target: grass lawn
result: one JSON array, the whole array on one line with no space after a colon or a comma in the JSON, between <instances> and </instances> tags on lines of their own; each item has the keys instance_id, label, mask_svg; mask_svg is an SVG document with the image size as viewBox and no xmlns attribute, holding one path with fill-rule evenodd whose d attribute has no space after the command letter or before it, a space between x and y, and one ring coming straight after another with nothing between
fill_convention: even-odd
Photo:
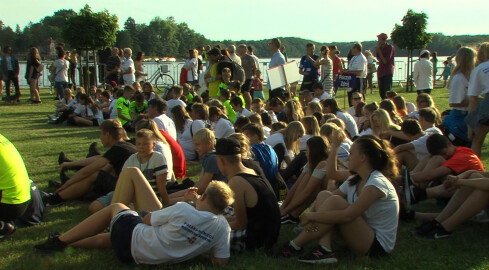
<instances>
[{"instance_id":1,"label":"grass lawn","mask_svg":"<svg viewBox=\"0 0 489 270\"><path fill-rule=\"evenodd\" d=\"M59 179L57 160L59 152L63 151L72 159L84 158L91 142L98 141L98 128L82 128L48 125L46 115L54 112L53 97L44 89L41 96L43 101L42 105L32 105L25 102L29 92L25 88L21 104L11 105L0 104L0 133L9 139L17 148L23 157L30 176L41 190L50 190L47 186L48 180ZM346 269L489 269L489 253L486 245L489 241L488 225L469 222L458 229L450 239L434 242L418 240L412 237L409 231L416 223L401 223L398 232L398 242L392 255L382 259L359 258L350 254L346 246L339 241L334 242L339 263L333 268ZM63 206L48 209L45 213L45 222L38 226L19 229L4 242L0 242L0 269L116 269L151 268L146 266L125 265L119 262L111 250L88 250L68 248L65 252L50 256L39 254L34 250L33 245L45 240L49 232L55 230L64 232L88 216L87 202L69 202ZM325 268L325 266L311 266L298 263L295 259L272 259L265 256L264 250L255 252L233 255L230 262L224 269L292 269ZM189 262L174 266L156 267L156 269L205 269L214 268L206 260L196 259ZM448 93L446 89L438 88L433 91L434 99L441 112L448 108ZM282 227L279 244L294 236L291 225ZM429 211L440 211L434 202L425 202L417 207ZM489 154L485 143L482 154L484 166L489 167ZM188 175L195 177L201 166L194 165L189 167ZM408 101L414 102L416 93L405 93L400 89L396 89L404 95ZM379 101L378 92L367 96L367 102ZM343 105L343 93L339 93L340 105Z\"/></svg>"}]
</instances>

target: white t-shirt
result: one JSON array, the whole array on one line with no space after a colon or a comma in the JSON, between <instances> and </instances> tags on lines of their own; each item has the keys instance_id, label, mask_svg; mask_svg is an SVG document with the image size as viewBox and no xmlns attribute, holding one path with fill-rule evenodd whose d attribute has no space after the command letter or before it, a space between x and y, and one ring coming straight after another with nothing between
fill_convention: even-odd
<instances>
[{"instance_id":1,"label":"white t-shirt","mask_svg":"<svg viewBox=\"0 0 489 270\"><path fill-rule=\"evenodd\" d=\"M264 137L265 139L269 137L270 137L270 135L271 129L269 127L265 126L263 126L264 133Z\"/></svg>"},{"instance_id":2,"label":"white t-shirt","mask_svg":"<svg viewBox=\"0 0 489 270\"><path fill-rule=\"evenodd\" d=\"M98 112L94 114L91 108L87 106L87 114L89 117L93 117L93 118L97 119L98 125L101 125L104 120L103 114L102 110L98 108L97 111Z\"/></svg>"},{"instance_id":3,"label":"white t-shirt","mask_svg":"<svg viewBox=\"0 0 489 270\"><path fill-rule=\"evenodd\" d=\"M330 94L327 92L323 92L320 97L319 99L322 101L323 100L330 99L332 98Z\"/></svg>"},{"instance_id":4,"label":"white t-shirt","mask_svg":"<svg viewBox=\"0 0 489 270\"><path fill-rule=\"evenodd\" d=\"M454 75L453 74L448 87L449 93L449 104L456 104L461 103L468 98L467 95L468 88L469 82L463 73L458 73ZM468 111L468 107L467 106L465 107L455 107L451 108L454 109L462 111Z\"/></svg>"},{"instance_id":5,"label":"white t-shirt","mask_svg":"<svg viewBox=\"0 0 489 270\"><path fill-rule=\"evenodd\" d=\"M412 113L412 112L416 111L416 107L413 103L409 102L406 102L406 106L408 114Z\"/></svg>"},{"instance_id":6,"label":"white t-shirt","mask_svg":"<svg viewBox=\"0 0 489 270\"><path fill-rule=\"evenodd\" d=\"M426 142L429 136L433 134L438 134L443 135L441 131L441 130L436 127L430 127L423 132L426 134L416 140L415 140L410 143L414 145L414 149L416 153L418 161L419 160L430 154L429 153L426 144Z\"/></svg>"},{"instance_id":7,"label":"white t-shirt","mask_svg":"<svg viewBox=\"0 0 489 270\"><path fill-rule=\"evenodd\" d=\"M272 148L279 144L283 144L285 149L284 157L290 157L291 159L292 160L294 156L295 156L293 152L288 150L285 143L283 134L279 132L277 132L268 137L265 141L265 143L271 146Z\"/></svg>"},{"instance_id":8,"label":"white t-shirt","mask_svg":"<svg viewBox=\"0 0 489 270\"><path fill-rule=\"evenodd\" d=\"M358 135L358 128L356 123L354 119L349 113L345 113L341 111L337 111L336 114L336 116L342 120L345 124L346 131L347 131L351 138L353 138Z\"/></svg>"},{"instance_id":9,"label":"white t-shirt","mask_svg":"<svg viewBox=\"0 0 489 270\"><path fill-rule=\"evenodd\" d=\"M416 110L412 112L407 115L407 117L411 118L414 117L419 120L419 114L418 110Z\"/></svg>"},{"instance_id":10,"label":"white t-shirt","mask_svg":"<svg viewBox=\"0 0 489 270\"><path fill-rule=\"evenodd\" d=\"M362 71L362 73L358 76L356 77L361 78L366 78L367 74L367 60L363 54L361 52L360 54L352 57L348 64L348 69L351 71Z\"/></svg>"},{"instance_id":11,"label":"white t-shirt","mask_svg":"<svg viewBox=\"0 0 489 270\"><path fill-rule=\"evenodd\" d=\"M364 189L369 186L373 186L379 190L384 194L384 197L376 200L362 215L367 223L375 232L376 238L385 251L389 253L393 251L395 245L397 233L399 209L398 197L395 189L391 182L380 172L375 170L376 171L372 171L365 184ZM350 185L350 180L348 179L339 188L342 193L346 195L348 203L352 204L357 200L358 196L357 185Z\"/></svg>"},{"instance_id":12,"label":"white t-shirt","mask_svg":"<svg viewBox=\"0 0 489 270\"><path fill-rule=\"evenodd\" d=\"M136 263L141 264L172 264L188 260L204 253L210 252L213 257L222 259L230 257L230 228L225 218L221 215L216 215L210 212L204 211L199 211L187 203L180 202L172 206L156 211L151 214L151 226L141 223L135 227L132 234L131 251L133 257Z\"/></svg>"},{"instance_id":13,"label":"white t-shirt","mask_svg":"<svg viewBox=\"0 0 489 270\"><path fill-rule=\"evenodd\" d=\"M122 64L121 67L121 71L124 72L130 68L132 68L132 73L126 74L123 75L124 84L127 85L131 85L134 83L135 79L135 68L133 60L130 58L126 58Z\"/></svg>"},{"instance_id":14,"label":"white t-shirt","mask_svg":"<svg viewBox=\"0 0 489 270\"><path fill-rule=\"evenodd\" d=\"M470 76L468 90L468 96L475 96L484 95L488 93L489 93L489 61L485 61L477 66L472 72Z\"/></svg>"},{"instance_id":15,"label":"white t-shirt","mask_svg":"<svg viewBox=\"0 0 489 270\"><path fill-rule=\"evenodd\" d=\"M171 112L172 108L173 108L178 105L182 106L185 109L187 105L186 104L186 103L179 99L172 99L167 101L168 107L166 114L168 116L172 119L173 119L172 113Z\"/></svg>"},{"instance_id":16,"label":"white t-shirt","mask_svg":"<svg viewBox=\"0 0 489 270\"><path fill-rule=\"evenodd\" d=\"M308 134L306 134L299 139L300 141L300 151L306 151L307 147L307 140L312 136Z\"/></svg>"},{"instance_id":17,"label":"white t-shirt","mask_svg":"<svg viewBox=\"0 0 489 270\"><path fill-rule=\"evenodd\" d=\"M229 136L235 132L233 124L228 120L223 118L220 118L214 125L214 132L216 139L225 138Z\"/></svg>"},{"instance_id":18,"label":"white t-shirt","mask_svg":"<svg viewBox=\"0 0 489 270\"><path fill-rule=\"evenodd\" d=\"M188 59L186 60L184 66L186 67L190 67L193 63L193 67L189 70L187 70L187 81L196 81L197 79L198 62L196 58L191 58L193 59Z\"/></svg>"},{"instance_id":19,"label":"white t-shirt","mask_svg":"<svg viewBox=\"0 0 489 270\"><path fill-rule=\"evenodd\" d=\"M88 106L79 104L75 109L74 112L75 114L80 116L82 117L86 117L88 116L87 109Z\"/></svg>"},{"instance_id":20,"label":"white t-shirt","mask_svg":"<svg viewBox=\"0 0 489 270\"><path fill-rule=\"evenodd\" d=\"M55 74L56 74L55 78L55 82L67 82L68 80L68 73L69 63L67 60L63 59L58 59L53 62L53 66L56 67Z\"/></svg>"},{"instance_id":21,"label":"white t-shirt","mask_svg":"<svg viewBox=\"0 0 489 270\"><path fill-rule=\"evenodd\" d=\"M416 87L417 90L433 89L433 66L431 62L425 58L421 58L420 60L415 63L414 68L413 77Z\"/></svg>"},{"instance_id":22,"label":"white t-shirt","mask_svg":"<svg viewBox=\"0 0 489 270\"><path fill-rule=\"evenodd\" d=\"M117 119L117 110L115 109L115 105L117 101L117 99L113 99L111 102L110 106L109 104L110 119Z\"/></svg>"},{"instance_id":23,"label":"white t-shirt","mask_svg":"<svg viewBox=\"0 0 489 270\"><path fill-rule=\"evenodd\" d=\"M242 65L242 62L240 57L235 54L237 53L231 53L230 55L230 59L234 62L235 62L240 65Z\"/></svg>"},{"instance_id":24,"label":"white t-shirt","mask_svg":"<svg viewBox=\"0 0 489 270\"><path fill-rule=\"evenodd\" d=\"M153 119L157 125L159 127L157 128L166 132L176 141L177 139L177 134L175 125L172 119L167 116L168 115L162 114L161 115L154 118Z\"/></svg>"},{"instance_id":25,"label":"white t-shirt","mask_svg":"<svg viewBox=\"0 0 489 270\"><path fill-rule=\"evenodd\" d=\"M205 128L206 126L205 122L201 120L195 120L193 121L189 119L187 119L183 133L179 136L178 141L184 153L185 159L186 160L195 160L197 157L193 141L193 135L198 131L201 129Z\"/></svg>"},{"instance_id":26,"label":"white t-shirt","mask_svg":"<svg viewBox=\"0 0 489 270\"><path fill-rule=\"evenodd\" d=\"M154 152L146 163L140 163L137 152L129 157L124 164L123 168L132 167L140 168L139 169L145 177L151 186L156 195L160 197L159 191L156 184L156 178L157 176L168 172L168 165L165 158L162 153L155 151Z\"/></svg>"},{"instance_id":27,"label":"white t-shirt","mask_svg":"<svg viewBox=\"0 0 489 270\"><path fill-rule=\"evenodd\" d=\"M245 108L243 108L242 112L236 112L235 121L241 116L245 116L248 117L252 115L252 113L248 110Z\"/></svg>"},{"instance_id":28,"label":"white t-shirt","mask_svg":"<svg viewBox=\"0 0 489 270\"><path fill-rule=\"evenodd\" d=\"M348 166L349 162L348 161L349 153L351 146L354 143L349 139L347 138L346 140L341 143L338 149L337 157L339 161L341 161L344 165ZM346 166L345 170L348 169Z\"/></svg>"},{"instance_id":29,"label":"white t-shirt","mask_svg":"<svg viewBox=\"0 0 489 270\"><path fill-rule=\"evenodd\" d=\"M167 177L167 181L171 181L172 180L173 172L173 158L170 146L166 144L159 140L156 140L156 145L155 143L154 151L163 154L164 157L166 161L168 174Z\"/></svg>"}]
</instances>

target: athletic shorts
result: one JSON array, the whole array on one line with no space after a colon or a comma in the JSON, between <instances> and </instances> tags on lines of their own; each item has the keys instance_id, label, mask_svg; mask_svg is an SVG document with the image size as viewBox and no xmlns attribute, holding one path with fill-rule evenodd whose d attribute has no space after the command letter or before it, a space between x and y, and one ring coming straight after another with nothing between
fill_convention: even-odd
<instances>
[{"instance_id":1,"label":"athletic shorts","mask_svg":"<svg viewBox=\"0 0 489 270\"><path fill-rule=\"evenodd\" d=\"M131 248L132 236L134 228L139 224L142 223L142 219L135 211L128 209L123 210L114 216L111 222L110 229L110 235L112 248L116 255L119 260L125 263L130 263L134 262L134 258L132 257Z\"/></svg>"},{"instance_id":2,"label":"athletic shorts","mask_svg":"<svg viewBox=\"0 0 489 270\"><path fill-rule=\"evenodd\" d=\"M384 250L384 249L375 236L374 239L374 240L368 252L368 255L371 257L379 257L384 256L389 254Z\"/></svg>"}]
</instances>

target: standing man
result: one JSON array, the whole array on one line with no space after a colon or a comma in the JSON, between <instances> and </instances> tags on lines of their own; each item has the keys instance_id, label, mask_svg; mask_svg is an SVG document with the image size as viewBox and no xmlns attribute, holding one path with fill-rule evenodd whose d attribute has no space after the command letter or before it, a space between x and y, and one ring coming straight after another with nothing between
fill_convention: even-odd
<instances>
[{"instance_id":1,"label":"standing man","mask_svg":"<svg viewBox=\"0 0 489 270\"><path fill-rule=\"evenodd\" d=\"M118 56L119 52L119 50L117 47L113 47L111 52L111 56L108 58L107 63L105 66L106 82L109 83L112 81L119 83L119 76L122 62L120 57Z\"/></svg>"},{"instance_id":2,"label":"standing man","mask_svg":"<svg viewBox=\"0 0 489 270\"><path fill-rule=\"evenodd\" d=\"M18 76L19 74L19 64L17 58L11 54L11 46L5 46L3 52L5 53L1 59L0 66L1 70L0 74L4 74L2 80L5 82L7 99L6 100L7 102L15 100L19 103L20 92ZM15 95L12 99L10 96L10 90L11 82L13 82L15 89Z\"/></svg>"},{"instance_id":3,"label":"standing man","mask_svg":"<svg viewBox=\"0 0 489 270\"><path fill-rule=\"evenodd\" d=\"M241 44L238 48L238 52L241 59L242 66L245 72L245 81L241 89L246 105L246 109L248 109L249 111L252 101L253 93L250 93L251 89L251 86L252 78L255 73L256 67L257 69L256 64L254 60L251 56L247 54L247 48L245 44Z\"/></svg>"},{"instance_id":4,"label":"standing man","mask_svg":"<svg viewBox=\"0 0 489 270\"><path fill-rule=\"evenodd\" d=\"M381 99L386 99L386 91L391 91L392 87L392 80L395 67L394 61L395 53L395 49L393 45L387 43L388 36L384 33L382 33L377 36L379 46L375 46L376 53L376 57L379 63L377 72L378 80L379 92Z\"/></svg>"},{"instance_id":5,"label":"standing man","mask_svg":"<svg viewBox=\"0 0 489 270\"><path fill-rule=\"evenodd\" d=\"M362 43L355 43L352 47L351 51L353 56L348 64L348 68L347 73L352 73L356 75L356 85L348 94L348 100L350 108L352 105L351 101L351 97L354 92L359 92L365 95L365 89L364 85L367 74L367 61L366 57L362 53Z\"/></svg>"},{"instance_id":6,"label":"standing man","mask_svg":"<svg viewBox=\"0 0 489 270\"><path fill-rule=\"evenodd\" d=\"M247 45L248 55L249 55L254 59L256 66L257 69L259 69L259 60L257 56L255 55L254 54L254 49L250 44L248 47Z\"/></svg>"},{"instance_id":7,"label":"standing man","mask_svg":"<svg viewBox=\"0 0 489 270\"><path fill-rule=\"evenodd\" d=\"M316 60L320 57L314 54L315 48L315 44L309 42L306 46L307 54L301 58L299 66L299 72L303 77L301 86L300 91L307 90L313 92L312 85L318 82L319 72L318 68L320 63L316 64Z\"/></svg>"},{"instance_id":8,"label":"standing man","mask_svg":"<svg viewBox=\"0 0 489 270\"><path fill-rule=\"evenodd\" d=\"M413 78L416 88L417 94L426 93L430 95L433 87L433 64L429 61L430 57L430 50L424 50L420 52L419 61L415 63L414 68L413 74Z\"/></svg>"},{"instance_id":9,"label":"standing man","mask_svg":"<svg viewBox=\"0 0 489 270\"><path fill-rule=\"evenodd\" d=\"M236 63L240 65L242 65L241 59L240 57L236 55L235 50L236 52L236 46L234 45L230 45L227 50L228 50L228 51L230 55L231 60Z\"/></svg>"},{"instance_id":10,"label":"standing man","mask_svg":"<svg viewBox=\"0 0 489 270\"><path fill-rule=\"evenodd\" d=\"M67 89L68 83L68 71L70 66L69 62L65 58L65 54L64 50L59 50L58 53L58 59L54 61L50 69L55 75L55 88L57 92L57 93L60 100L63 96L63 92L66 87Z\"/></svg>"},{"instance_id":11,"label":"standing man","mask_svg":"<svg viewBox=\"0 0 489 270\"><path fill-rule=\"evenodd\" d=\"M339 75L343 72L344 69L343 62L339 56L339 52L337 46L335 45L330 45L329 47L328 45L329 51L329 56L331 59L333 63L333 82L337 80ZM334 95L331 96L335 96L338 88L336 86L334 89Z\"/></svg>"},{"instance_id":12,"label":"standing man","mask_svg":"<svg viewBox=\"0 0 489 270\"><path fill-rule=\"evenodd\" d=\"M269 65L269 69L280 65L284 65L286 62L284 55L280 52L281 42L279 38L273 38L269 43L269 50L271 51L272 55ZM267 83L267 87L269 90L269 99L272 99L274 97L278 97L282 100L284 100L285 99L284 94L284 89L282 88L271 89L270 79Z\"/></svg>"}]
</instances>

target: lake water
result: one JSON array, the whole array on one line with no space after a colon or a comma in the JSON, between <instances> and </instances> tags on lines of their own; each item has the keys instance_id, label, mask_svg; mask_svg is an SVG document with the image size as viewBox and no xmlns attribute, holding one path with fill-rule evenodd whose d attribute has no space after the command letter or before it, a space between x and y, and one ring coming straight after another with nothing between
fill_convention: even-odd
<instances>
[{"instance_id":1,"label":"lake water","mask_svg":"<svg viewBox=\"0 0 489 270\"><path fill-rule=\"evenodd\" d=\"M396 82L402 81L406 81L407 61L407 57L395 57L395 71L393 79ZM179 76L181 68L184 66L184 62L163 62L160 64L168 66L168 74L173 77L176 83L180 82L179 81ZM20 68L19 83L21 87L27 87L28 85L27 81L24 77L26 66L25 62L20 62ZM154 62L145 62L145 71L149 74L148 78L150 78L153 73L157 71L159 63ZM266 72L270 58L260 59L260 68L262 72L265 83L267 80L267 74ZM49 72L45 70L39 80L40 87L50 87L51 84L48 79ZM448 57L440 56L438 58L438 73L436 74L441 74L443 70L443 62ZM301 58L290 58L287 60L291 61L295 60L295 61L299 62ZM79 84L78 71L77 69L77 85ZM376 82L376 77L374 74L373 81ZM43 64L50 63L46 61ZM415 62L417 59L415 57ZM346 62L346 59L343 60Z\"/></svg>"}]
</instances>

